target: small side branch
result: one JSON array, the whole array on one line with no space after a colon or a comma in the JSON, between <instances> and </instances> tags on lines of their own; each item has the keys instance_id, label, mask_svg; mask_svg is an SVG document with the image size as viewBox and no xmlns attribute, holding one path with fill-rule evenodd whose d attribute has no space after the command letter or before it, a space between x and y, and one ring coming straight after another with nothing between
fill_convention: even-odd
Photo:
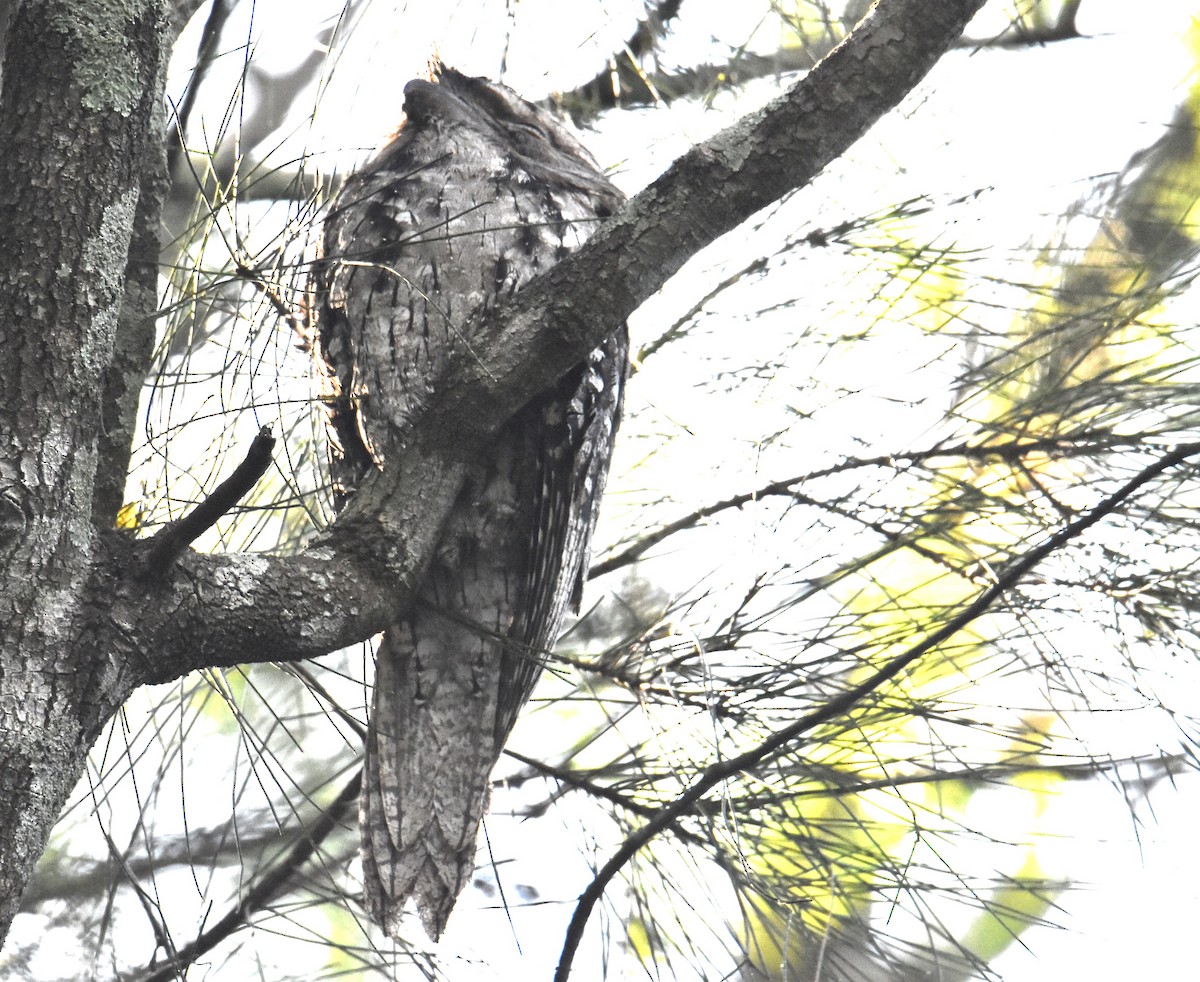
<instances>
[{"instance_id":1,"label":"small side branch","mask_svg":"<svg viewBox=\"0 0 1200 982\"><path fill-rule=\"evenodd\" d=\"M249 282L262 292L280 319L290 327L298 338L298 347L306 353L311 353L313 345L308 322L308 316L306 311L297 312L289 307L278 290L272 286L255 268L235 258L236 277Z\"/></svg>"},{"instance_id":2,"label":"small side branch","mask_svg":"<svg viewBox=\"0 0 1200 982\"><path fill-rule=\"evenodd\" d=\"M269 425L263 427L255 438L245 459L228 479L223 481L215 490L187 515L165 527L150 540L150 551L138 572L139 579L148 579L162 575L175 564L192 543L250 492L271 465L275 441Z\"/></svg>"}]
</instances>

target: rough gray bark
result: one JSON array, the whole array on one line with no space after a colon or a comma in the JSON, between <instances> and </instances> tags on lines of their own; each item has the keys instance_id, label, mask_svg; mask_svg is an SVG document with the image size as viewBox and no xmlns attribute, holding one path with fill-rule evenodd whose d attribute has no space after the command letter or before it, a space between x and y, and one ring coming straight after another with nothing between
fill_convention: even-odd
<instances>
[{"instance_id":1,"label":"rough gray bark","mask_svg":"<svg viewBox=\"0 0 1200 982\"><path fill-rule=\"evenodd\" d=\"M414 428L403 466L361 489L334 528L299 557L186 555L169 575L148 583L135 575L148 547L109 531L119 472L113 441L102 442L104 422L126 418L118 393L137 389L139 310L121 312L122 301L145 308L147 257L129 255L133 230L152 228L154 201L138 216L139 189L153 185L158 150L151 153L165 48L175 28L168 16L191 6L151 0L44 0L11 8L0 116L0 225L7 248L0 250L0 365L6 396L0 411L0 938L6 934L26 881L95 736L128 694L141 684L171 680L195 668L255 660L289 660L324 653L379 632L411 593L470 460L504 420L587 353L696 251L783 194L809 181L904 95L950 46L983 0L893 0L881 4L853 35L788 95L682 159L585 247L520 293L469 358L452 367L450 381ZM117 335L133 346L114 360Z\"/></svg>"},{"instance_id":2,"label":"rough gray bark","mask_svg":"<svg viewBox=\"0 0 1200 982\"><path fill-rule=\"evenodd\" d=\"M5 83L0 103L0 223L7 245L0 253L0 372L6 393L0 412L0 834L0 931L6 929L49 831L100 726L115 709L113 681L122 671L90 626L97 602L89 583L97 553L91 512L104 371L109 360L123 291L122 275L137 203L142 155L148 135L165 51L162 7L151 0L86 11L77 3L50 1L18 7L8 26Z\"/></svg>"}]
</instances>

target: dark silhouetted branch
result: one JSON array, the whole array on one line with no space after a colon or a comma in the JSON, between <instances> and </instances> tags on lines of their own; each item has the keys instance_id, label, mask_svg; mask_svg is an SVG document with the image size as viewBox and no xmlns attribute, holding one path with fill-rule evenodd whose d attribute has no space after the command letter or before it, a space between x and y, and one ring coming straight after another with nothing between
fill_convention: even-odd
<instances>
[{"instance_id":1,"label":"dark silhouetted branch","mask_svg":"<svg viewBox=\"0 0 1200 982\"><path fill-rule=\"evenodd\" d=\"M234 507L255 485L271 465L275 441L269 425L263 427L255 438L245 459L232 474L187 515L165 527L151 539L150 552L137 573L141 579L150 579L162 575L173 565L194 541Z\"/></svg>"},{"instance_id":2,"label":"dark silhouetted branch","mask_svg":"<svg viewBox=\"0 0 1200 982\"><path fill-rule=\"evenodd\" d=\"M186 976L186 969L200 957L213 949L247 921L249 917L269 904L343 820L346 814L357 802L361 785L361 768L313 825L302 830L299 837L283 857L258 878L242 899L213 926L178 951L165 964L149 969L137 982L165 982Z\"/></svg>"}]
</instances>

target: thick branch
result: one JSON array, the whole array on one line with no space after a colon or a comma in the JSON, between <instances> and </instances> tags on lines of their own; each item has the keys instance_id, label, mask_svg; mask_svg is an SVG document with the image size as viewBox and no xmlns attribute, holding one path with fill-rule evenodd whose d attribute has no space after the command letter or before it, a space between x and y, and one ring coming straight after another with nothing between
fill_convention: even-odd
<instances>
[{"instance_id":1,"label":"thick branch","mask_svg":"<svg viewBox=\"0 0 1200 982\"><path fill-rule=\"evenodd\" d=\"M196 11L203 6L205 0L172 0L168 5L168 20L170 35L172 42L180 34Z\"/></svg>"},{"instance_id":2,"label":"thick branch","mask_svg":"<svg viewBox=\"0 0 1200 982\"><path fill-rule=\"evenodd\" d=\"M983 0L894 0L879 5L841 45L784 96L685 154L582 247L525 288L503 312L494 331L474 344L471 359L462 359L429 414L476 430L510 416L533 392L550 385L675 274L697 252L788 193L806 185L911 90L955 40Z\"/></svg>"},{"instance_id":3,"label":"thick branch","mask_svg":"<svg viewBox=\"0 0 1200 982\"><path fill-rule=\"evenodd\" d=\"M692 255L785 194L809 182L909 91L952 43L983 0L895 0L880 5L841 46L783 97L685 155L587 243L521 292L453 370L416 428L402 462L356 494L349 509L315 550L302 557L187 558L183 568L206 583L202 594L172 587L172 615L134 628L142 650L156 653L150 676L162 680L206 664L302 657L318 652L317 636L334 648L358 641L386 624L386 595L390 592L393 615L417 582L468 461L495 430L535 393L548 387L681 268ZM339 614L325 623L305 604L318 603L323 591L332 591ZM249 588L261 602L255 622L238 616ZM196 638L201 626L214 637Z\"/></svg>"},{"instance_id":4,"label":"thick branch","mask_svg":"<svg viewBox=\"0 0 1200 982\"><path fill-rule=\"evenodd\" d=\"M399 613L421 578L444 518L460 489L465 466L453 447L430 451L421 443L413 443L400 466L389 469L360 489L334 529L301 555L291 557L245 554L204 555L188 551L159 581L145 581L136 575L154 548L153 542L130 543L122 534L110 535L106 572L95 586L98 597L112 597L108 628L113 643L131 662L120 688L126 695L139 684L169 681L195 669L265 661L289 661L319 656L377 634ZM457 451L468 456L473 449L463 446Z\"/></svg>"},{"instance_id":5,"label":"thick branch","mask_svg":"<svg viewBox=\"0 0 1200 982\"><path fill-rule=\"evenodd\" d=\"M98 529L113 528L124 499L141 392L151 366L155 337L155 320L158 310L159 240L164 201L170 186L161 136L167 123L163 102L157 98L152 106L148 139L142 153L137 201L111 358L105 370L95 483L93 491L92 519ZM151 92L162 92L168 59L165 36L158 39L163 52Z\"/></svg>"}]
</instances>

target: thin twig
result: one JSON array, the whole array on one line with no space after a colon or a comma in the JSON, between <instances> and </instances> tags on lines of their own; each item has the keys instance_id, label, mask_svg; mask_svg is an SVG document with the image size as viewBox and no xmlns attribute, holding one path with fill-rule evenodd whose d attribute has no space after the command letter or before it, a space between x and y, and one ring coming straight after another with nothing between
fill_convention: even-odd
<instances>
[{"instance_id":1,"label":"thin twig","mask_svg":"<svg viewBox=\"0 0 1200 982\"><path fill-rule=\"evenodd\" d=\"M790 497L825 508L830 506L798 494L794 489L803 483L861 468L896 467L902 463L919 465L931 459L959 457L979 462L997 459L1018 465L1031 453L1060 454L1067 458L1129 445L1129 441L1115 439L1076 444L1062 438L1047 438L1034 440L1014 440L1007 444L937 446L919 451L905 451L868 458L852 458L822 469L772 482L758 488L706 505L643 536L622 550L593 565L588 572L588 578L592 579L631 564L654 546L678 532L686 530L719 513L776 496Z\"/></svg>"},{"instance_id":2,"label":"thin twig","mask_svg":"<svg viewBox=\"0 0 1200 982\"><path fill-rule=\"evenodd\" d=\"M642 818L652 819L657 811L651 806L637 801L609 787L598 784L567 768L558 767L506 748L503 754L525 765L538 774L551 778L572 789L581 791L593 797L607 801ZM683 827L675 827L674 832L682 840L707 848L711 843L701 836Z\"/></svg>"},{"instance_id":3,"label":"thin twig","mask_svg":"<svg viewBox=\"0 0 1200 982\"><path fill-rule=\"evenodd\" d=\"M346 813L357 800L361 789L362 773L360 769L313 825L303 830L286 855L271 867L221 920L178 951L169 961L139 978L139 982L167 982L184 976L187 967L224 940L245 923L251 915L268 905L324 841L341 823Z\"/></svg>"},{"instance_id":4,"label":"thin twig","mask_svg":"<svg viewBox=\"0 0 1200 982\"><path fill-rule=\"evenodd\" d=\"M654 819L629 836L599 871L581 895L565 935L564 944L555 975L556 982L566 982L590 914L611 880L645 845L692 808L713 788L738 773L749 771L805 733L845 713L878 688L981 616L1038 564L1110 514L1150 481L1200 452L1200 441L1181 445L1137 474L1116 492L1075 521L1068 523L999 573L995 583L946 624L888 662L861 683L849 689L741 755L714 763L672 804L660 810Z\"/></svg>"},{"instance_id":5,"label":"thin twig","mask_svg":"<svg viewBox=\"0 0 1200 982\"><path fill-rule=\"evenodd\" d=\"M245 459L232 474L188 514L159 531L149 542L149 551L137 574L140 579L150 579L163 575L183 554L191 544L237 504L239 500L249 493L271 465L275 440L271 432L271 426L263 426L252 443Z\"/></svg>"},{"instance_id":6,"label":"thin twig","mask_svg":"<svg viewBox=\"0 0 1200 982\"><path fill-rule=\"evenodd\" d=\"M278 289L271 285L261 273L253 267L235 258L235 272L237 278L248 281L261 291L277 314L292 330L298 338L298 347L307 354L312 352L312 344L306 310L298 312L289 307L282 297Z\"/></svg>"},{"instance_id":7,"label":"thin twig","mask_svg":"<svg viewBox=\"0 0 1200 982\"><path fill-rule=\"evenodd\" d=\"M218 53L217 47L223 29L232 9L232 4L227 0L214 0L197 47L196 63L182 101L176 111L176 126L168 135L168 175L174 176L180 157L185 149L188 124L200 90Z\"/></svg>"}]
</instances>

